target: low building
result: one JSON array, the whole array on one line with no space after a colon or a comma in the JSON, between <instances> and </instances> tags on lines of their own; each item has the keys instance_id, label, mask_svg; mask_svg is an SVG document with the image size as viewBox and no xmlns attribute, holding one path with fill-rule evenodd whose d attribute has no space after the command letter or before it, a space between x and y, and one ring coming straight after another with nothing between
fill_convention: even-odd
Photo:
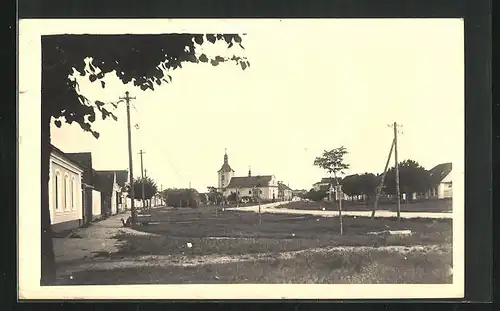
<instances>
[{"instance_id":1,"label":"low building","mask_svg":"<svg viewBox=\"0 0 500 311\"><path fill-rule=\"evenodd\" d=\"M105 216L114 215L127 209L127 204L125 188L128 181L128 171L124 170L118 170L114 171L94 171L94 182L95 186L101 193L101 214Z\"/></svg>"},{"instance_id":2,"label":"low building","mask_svg":"<svg viewBox=\"0 0 500 311\"><path fill-rule=\"evenodd\" d=\"M101 196L99 191L95 189L93 180L94 172L92 164L92 156L90 152L81 152L77 153L65 153L68 158L77 163L83 169L82 188L83 193L82 198L82 207L83 223L87 224L101 217Z\"/></svg>"},{"instance_id":3,"label":"low building","mask_svg":"<svg viewBox=\"0 0 500 311\"><path fill-rule=\"evenodd\" d=\"M452 199L452 163L443 163L438 165L437 165L429 171L430 178L433 186L429 190L427 194L429 198L442 199Z\"/></svg>"},{"instance_id":4,"label":"low building","mask_svg":"<svg viewBox=\"0 0 500 311\"><path fill-rule=\"evenodd\" d=\"M53 145L50 156L49 173L49 205L53 232L59 232L74 229L83 225L82 196L82 177L84 169L77 163L66 156L66 154Z\"/></svg>"},{"instance_id":5,"label":"low building","mask_svg":"<svg viewBox=\"0 0 500 311\"><path fill-rule=\"evenodd\" d=\"M322 178L321 181L317 182L318 183L313 184L313 189L316 191L321 191L319 190L326 191L330 188L330 186L331 184L336 185L336 181L335 178ZM342 178L338 178L339 183L341 179Z\"/></svg>"},{"instance_id":6,"label":"low building","mask_svg":"<svg viewBox=\"0 0 500 311\"><path fill-rule=\"evenodd\" d=\"M293 196L293 192L292 189L282 182L278 182L278 199L282 201L291 201Z\"/></svg>"}]
</instances>

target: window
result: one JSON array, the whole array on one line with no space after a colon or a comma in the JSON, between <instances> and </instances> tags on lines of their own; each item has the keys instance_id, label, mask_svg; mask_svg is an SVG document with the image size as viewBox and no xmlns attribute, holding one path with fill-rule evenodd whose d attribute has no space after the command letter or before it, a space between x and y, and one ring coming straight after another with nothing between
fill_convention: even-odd
<instances>
[{"instance_id":1,"label":"window","mask_svg":"<svg viewBox=\"0 0 500 311\"><path fill-rule=\"evenodd\" d=\"M249 192L250 196L252 193L252 191L250 189Z\"/></svg>"},{"instance_id":2,"label":"window","mask_svg":"<svg viewBox=\"0 0 500 311\"><path fill-rule=\"evenodd\" d=\"M69 197L68 193L69 189L68 186L69 178L67 174L64 179L64 201L65 206L64 210L69 210L70 206L69 201Z\"/></svg>"},{"instance_id":3,"label":"window","mask_svg":"<svg viewBox=\"0 0 500 311\"><path fill-rule=\"evenodd\" d=\"M59 187L60 179L60 174L57 170L55 176L55 207L56 211L58 211L60 207L60 191Z\"/></svg>"},{"instance_id":4,"label":"window","mask_svg":"<svg viewBox=\"0 0 500 311\"><path fill-rule=\"evenodd\" d=\"M77 196L77 191L75 178L73 176L72 180L71 195L71 209L74 211L76 209L75 200Z\"/></svg>"}]
</instances>

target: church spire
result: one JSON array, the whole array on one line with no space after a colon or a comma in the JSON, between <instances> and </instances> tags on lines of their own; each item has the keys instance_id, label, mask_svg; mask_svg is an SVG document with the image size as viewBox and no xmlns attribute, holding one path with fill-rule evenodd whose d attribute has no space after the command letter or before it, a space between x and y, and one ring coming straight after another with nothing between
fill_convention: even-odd
<instances>
[{"instance_id":1,"label":"church spire","mask_svg":"<svg viewBox=\"0 0 500 311\"><path fill-rule=\"evenodd\" d=\"M227 148L225 148L224 163L224 164L228 164L228 161Z\"/></svg>"}]
</instances>

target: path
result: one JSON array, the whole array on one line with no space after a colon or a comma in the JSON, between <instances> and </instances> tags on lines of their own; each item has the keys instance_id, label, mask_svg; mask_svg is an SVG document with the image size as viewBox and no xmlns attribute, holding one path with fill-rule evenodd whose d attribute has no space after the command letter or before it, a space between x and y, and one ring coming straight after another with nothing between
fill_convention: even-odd
<instances>
[{"instance_id":1,"label":"path","mask_svg":"<svg viewBox=\"0 0 500 311\"><path fill-rule=\"evenodd\" d=\"M337 217L340 213L337 211L307 210L289 209L284 207L276 208L276 206L288 204L288 202L280 202L278 203L273 203L261 206L261 211L268 213L294 214L309 215L313 215L325 217ZM445 219L453 219L453 213L422 212L400 212L401 218L422 218ZM371 217L371 211L343 211L341 215L348 216L367 217ZM385 210L377 210L375 216L378 217L388 218L397 216L396 212L393 212ZM231 208L227 210L254 212L258 214L258 206L247 206L249 207Z\"/></svg>"},{"instance_id":2,"label":"path","mask_svg":"<svg viewBox=\"0 0 500 311\"><path fill-rule=\"evenodd\" d=\"M121 242L112 237L125 234L142 235L152 235L152 234L139 231L129 228L124 228L120 219L125 219L130 216L130 211L123 214L114 215L104 220L93 223L88 228L77 228L69 237L53 239L56 264L92 258L97 253L101 253L105 252L110 253L117 252Z\"/></svg>"}]
</instances>

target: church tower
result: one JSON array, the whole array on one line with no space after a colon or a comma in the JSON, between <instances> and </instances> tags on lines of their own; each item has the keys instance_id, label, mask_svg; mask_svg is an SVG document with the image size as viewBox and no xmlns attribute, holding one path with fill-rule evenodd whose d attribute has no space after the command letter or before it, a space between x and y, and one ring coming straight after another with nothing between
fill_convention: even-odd
<instances>
[{"instance_id":1,"label":"church tower","mask_svg":"<svg viewBox=\"0 0 500 311\"><path fill-rule=\"evenodd\" d=\"M224 156L224 160L223 164L221 168L218 172L218 189L221 190L227 187L228 186L231 179L234 175L234 171L230 166L228 162L228 158L227 151L226 149Z\"/></svg>"}]
</instances>

